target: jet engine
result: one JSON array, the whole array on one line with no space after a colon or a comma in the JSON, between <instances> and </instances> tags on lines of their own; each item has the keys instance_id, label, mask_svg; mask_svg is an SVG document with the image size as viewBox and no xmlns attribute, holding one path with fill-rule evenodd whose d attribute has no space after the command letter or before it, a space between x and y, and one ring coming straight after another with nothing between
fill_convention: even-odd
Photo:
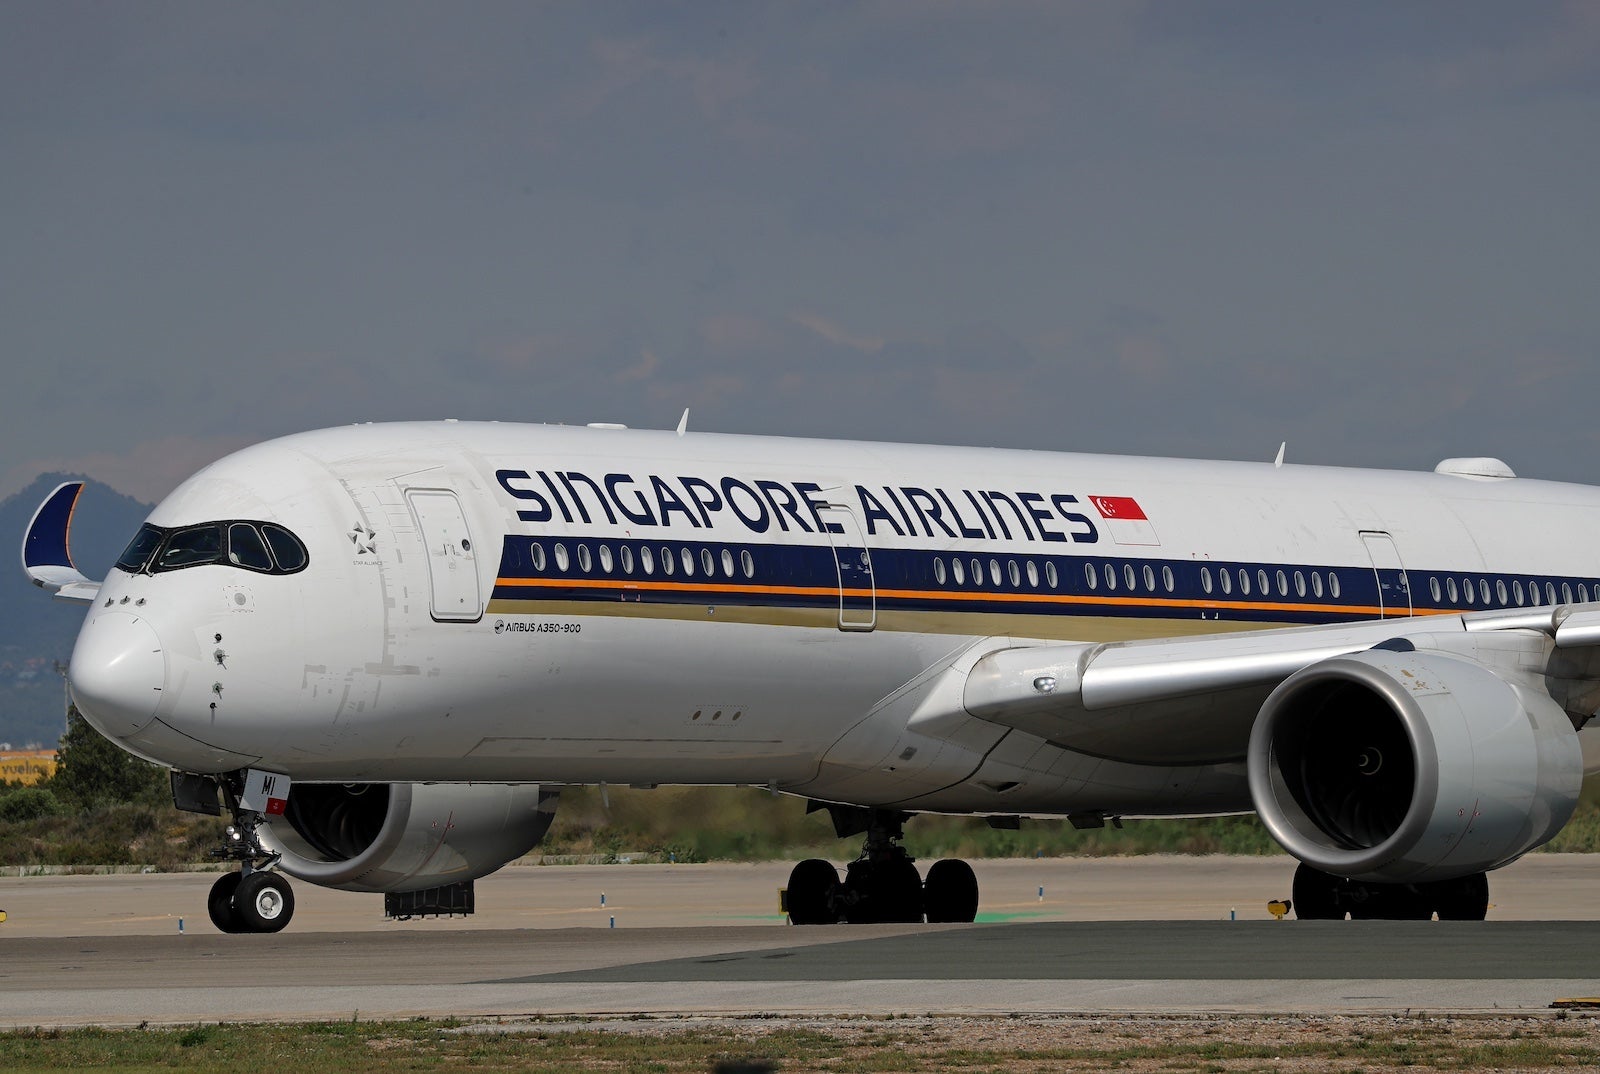
<instances>
[{"instance_id":1,"label":"jet engine","mask_svg":"<svg viewBox=\"0 0 1600 1074\"><path fill-rule=\"evenodd\" d=\"M1249 785L1257 811L1275 839L1292 855L1314 868L1336 876L1381 883L1419 883L1450 879L1499 867L1555 836L1577 805L1583 771L1580 745L1570 718L1543 690L1509 681L1475 659L1401 644L1314 663L1286 679L1267 699L1254 725L1248 752Z\"/></svg>"},{"instance_id":2,"label":"jet engine","mask_svg":"<svg viewBox=\"0 0 1600 1074\"><path fill-rule=\"evenodd\" d=\"M542 839L553 821L559 790L536 785L368 784L294 784L290 791L284 815L258 827L260 841L267 850L283 854L278 867L287 874L319 885L349 891L393 893L419 891L476 879L525 854Z\"/></svg>"}]
</instances>

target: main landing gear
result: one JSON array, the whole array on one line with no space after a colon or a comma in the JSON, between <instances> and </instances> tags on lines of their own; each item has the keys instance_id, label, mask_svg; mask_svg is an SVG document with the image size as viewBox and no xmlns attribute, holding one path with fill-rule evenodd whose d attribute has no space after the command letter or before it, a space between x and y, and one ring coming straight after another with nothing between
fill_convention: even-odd
<instances>
[{"instance_id":1,"label":"main landing gear","mask_svg":"<svg viewBox=\"0 0 1600 1074\"><path fill-rule=\"evenodd\" d=\"M1301 863L1294 876L1292 901L1295 915L1301 920L1343 920L1347 914L1352 920L1431 920L1436 914L1440 921L1461 920L1484 921L1488 907L1488 881L1485 873L1476 873L1450 880L1417 884L1386 884L1357 881L1328 874Z\"/></svg>"},{"instance_id":2,"label":"main landing gear","mask_svg":"<svg viewBox=\"0 0 1600 1074\"><path fill-rule=\"evenodd\" d=\"M280 813L288 792L289 779L251 770L218 778L177 774L173 782L175 802L179 807L217 815L216 792L218 786L234 822L227 828L223 844L209 853L212 858L239 863L239 871L220 875L209 892L207 906L211 922L223 933L274 933L283 929L292 918L296 900L288 880L275 870L281 855L268 851L260 842L257 829L274 807Z\"/></svg>"},{"instance_id":3,"label":"main landing gear","mask_svg":"<svg viewBox=\"0 0 1600 1074\"><path fill-rule=\"evenodd\" d=\"M843 882L833 864L820 859L804 859L792 869L787 889L787 910L793 924L912 922L972 922L976 917L979 887L973 870L964 860L948 859L935 862L923 880L901 842L907 813L828 805L838 835L867 834L862 855L848 865Z\"/></svg>"}]
</instances>

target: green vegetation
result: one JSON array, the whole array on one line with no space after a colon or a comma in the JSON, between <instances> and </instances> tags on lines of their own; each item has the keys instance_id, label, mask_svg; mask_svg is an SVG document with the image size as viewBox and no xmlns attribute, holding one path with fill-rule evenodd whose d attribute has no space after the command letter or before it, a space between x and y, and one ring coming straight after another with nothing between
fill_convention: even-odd
<instances>
[{"instance_id":1,"label":"green vegetation","mask_svg":"<svg viewBox=\"0 0 1600 1074\"><path fill-rule=\"evenodd\" d=\"M206 851L219 843L226 820L179 812L171 806L166 769L133 758L100 735L73 711L54 778L32 786L0 783L0 866L145 865L168 869L205 860ZM564 788L554 824L539 853L615 860L638 853L687 862L718 860L791 860L812 856L848 861L859 852L860 838L836 839L826 811L807 813L805 801L749 788L663 788L656 790ZM1158 853L1209 854L1273 854L1279 849L1254 816L1182 820L1128 820L1122 826L1079 831L1062 820L1024 821L1020 829L996 830L977 817L919 816L906 825L906 847L917 858L962 857L1107 856ZM1600 853L1600 781L1588 785L1575 817L1546 850Z\"/></svg>"},{"instance_id":2,"label":"green vegetation","mask_svg":"<svg viewBox=\"0 0 1600 1074\"><path fill-rule=\"evenodd\" d=\"M1534 1071L1593 1069L1600 1060L1600 1022L1524 1018L1490 1019L1272 1018L1241 1017L1180 1019L1083 1018L811 1020L802 1028L768 1019L728 1020L714 1027L676 1029L671 1021L631 1021L608 1028L541 1022L510 1029L445 1021L311 1023L306 1025L213 1025L141 1030L36 1030L0 1034L0 1069L17 1072L74 1069L253 1071L287 1065L300 1074L448 1069L570 1071L597 1069L664 1073L743 1070L922 1071L973 1070L1228 1072L1299 1070L1413 1071L1507 1069Z\"/></svg>"}]
</instances>

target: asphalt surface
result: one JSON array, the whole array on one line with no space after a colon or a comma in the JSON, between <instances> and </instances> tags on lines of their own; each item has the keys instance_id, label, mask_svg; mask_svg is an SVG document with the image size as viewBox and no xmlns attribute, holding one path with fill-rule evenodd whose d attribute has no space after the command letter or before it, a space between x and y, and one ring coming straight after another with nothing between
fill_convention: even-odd
<instances>
[{"instance_id":1,"label":"asphalt surface","mask_svg":"<svg viewBox=\"0 0 1600 1074\"><path fill-rule=\"evenodd\" d=\"M477 917L396 923L382 919L379 899L296 886L301 906L289 930L273 936L223 936L203 920L203 901L211 876L0 877L0 1026L434 1016L514 1018L576 1014L791 1014L1332 1012L1546 1010L1555 999L1600 995L1600 858L1537 856L1496 875L1492 920L1483 923L1274 921L1254 894L1276 894L1289 864L1281 860L1224 858L977 863L988 921L972 925L784 926L774 904L787 866L635 866L512 868L480 883Z\"/></svg>"}]
</instances>

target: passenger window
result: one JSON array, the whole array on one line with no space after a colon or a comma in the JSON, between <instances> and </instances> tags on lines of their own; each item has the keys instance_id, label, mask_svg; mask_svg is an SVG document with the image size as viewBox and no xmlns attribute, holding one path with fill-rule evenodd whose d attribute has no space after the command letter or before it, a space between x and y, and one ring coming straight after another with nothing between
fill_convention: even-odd
<instances>
[{"instance_id":1,"label":"passenger window","mask_svg":"<svg viewBox=\"0 0 1600 1074\"><path fill-rule=\"evenodd\" d=\"M1039 573L1036 565L1033 560L1028 560L1026 564L1026 571L1030 587L1034 588L1038 588L1039 584Z\"/></svg>"},{"instance_id":2,"label":"passenger window","mask_svg":"<svg viewBox=\"0 0 1600 1074\"><path fill-rule=\"evenodd\" d=\"M1479 579L1479 590L1482 603L1487 607L1490 603L1490 591L1489 584L1487 579Z\"/></svg>"},{"instance_id":3,"label":"passenger window","mask_svg":"<svg viewBox=\"0 0 1600 1074\"><path fill-rule=\"evenodd\" d=\"M223 557L223 537L221 524L212 523L206 525L180 530L170 536L159 554L154 570L161 571L218 562Z\"/></svg>"},{"instance_id":4,"label":"passenger window","mask_svg":"<svg viewBox=\"0 0 1600 1074\"><path fill-rule=\"evenodd\" d=\"M1320 572L1313 572L1311 576L1312 588L1313 594L1316 599L1322 599L1324 592L1324 588L1322 576Z\"/></svg>"},{"instance_id":5,"label":"passenger window","mask_svg":"<svg viewBox=\"0 0 1600 1074\"><path fill-rule=\"evenodd\" d=\"M1298 570L1294 572L1294 580L1297 596L1301 598L1305 598L1307 591L1306 582L1303 573Z\"/></svg>"},{"instance_id":6,"label":"passenger window","mask_svg":"<svg viewBox=\"0 0 1600 1074\"><path fill-rule=\"evenodd\" d=\"M957 558L953 558L951 562L951 568L955 584L959 585L964 583L965 579L965 570L962 559Z\"/></svg>"},{"instance_id":7,"label":"passenger window","mask_svg":"<svg viewBox=\"0 0 1600 1074\"><path fill-rule=\"evenodd\" d=\"M1015 560L1010 560L1007 565L1008 577L1013 588L1019 588L1021 580L1019 566Z\"/></svg>"},{"instance_id":8,"label":"passenger window","mask_svg":"<svg viewBox=\"0 0 1600 1074\"><path fill-rule=\"evenodd\" d=\"M680 550L680 555L683 572L686 577L693 577L695 568L695 560L691 550L686 547Z\"/></svg>"},{"instance_id":9,"label":"passenger window","mask_svg":"<svg viewBox=\"0 0 1600 1074\"><path fill-rule=\"evenodd\" d=\"M660 550L660 557L661 567L663 574L670 577L674 574L675 568L675 558L671 549L666 546L662 546Z\"/></svg>"},{"instance_id":10,"label":"passenger window","mask_svg":"<svg viewBox=\"0 0 1600 1074\"><path fill-rule=\"evenodd\" d=\"M1556 596L1554 584L1549 582L1545 582L1546 603L1552 606L1556 604Z\"/></svg>"},{"instance_id":11,"label":"passenger window","mask_svg":"<svg viewBox=\"0 0 1600 1074\"><path fill-rule=\"evenodd\" d=\"M1001 568L998 559L991 558L990 563L990 574L992 585L998 588L1001 584Z\"/></svg>"},{"instance_id":12,"label":"passenger window","mask_svg":"<svg viewBox=\"0 0 1600 1074\"><path fill-rule=\"evenodd\" d=\"M308 558L304 547L295 535L281 526L268 523L262 525L261 530L270 548L279 569L287 573L298 571L306 565Z\"/></svg>"},{"instance_id":13,"label":"passenger window","mask_svg":"<svg viewBox=\"0 0 1600 1074\"><path fill-rule=\"evenodd\" d=\"M1126 588L1131 592L1136 589L1136 580L1134 568L1132 564L1124 564L1123 574Z\"/></svg>"},{"instance_id":14,"label":"passenger window","mask_svg":"<svg viewBox=\"0 0 1600 1074\"><path fill-rule=\"evenodd\" d=\"M639 551L639 558L641 567L645 575L653 575L654 571L654 558L651 549L647 546L642 545Z\"/></svg>"},{"instance_id":15,"label":"passenger window","mask_svg":"<svg viewBox=\"0 0 1600 1074\"><path fill-rule=\"evenodd\" d=\"M1438 602L1442 600L1442 590L1437 576L1430 576L1429 581L1430 593L1433 601Z\"/></svg>"},{"instance_id":16,"label":"passenger window","mask_svg":"<svg viewBox=\"0 0 1600 1074\"><path fill-rule=\"evenodd\" d=\"M591 572L592 567L592 558L589 550L586 544L580 543L577 547L577 557L580 570L585 573Z\"/></svg>"},{"instance_id":17,"label":"passenger window","mask_svg":"<svg viewBox=\"0 0 1600 1074\"><path fill-rule=\"evenodd\" d=\"M707 578L711 578L715 576L715 560L713 554L709 548L701 548L701 561L704 574Z\"/></svg>"},{"instance_id":18,"label":"passenger window","mask_svg":"<svg viewBox=\"0 0 1600 1074\"><path fill-rule=\"evenodd\" d=\"M1241 568L1238 572L1238 577L1239 587L1241 595L1248 596L1251 592L1250 574L1247 570Z\"/></svg>"},{"instance_id":19,"label":"passenger window","mask_svg":"<svg viewBox=\"0 0 1600 1074\"><path fill-rule=\"evenodd\" d=\"M1328 575L1328 581L1329 591L1332 598L1337 599L1341 596L1341 588L1338 576L1335 572L1330 571Z\"/></svg>"},{"instance_id":20,"label":"passenger window","mask_svg":"<svg viewBox=\"0 0 1600 1074\"><path fill-rule=\"evenodd\" d=\"M228 542L229 546L228 557L231 563L248 569L260 571L272 571L273 561L266 545L258 530L254 526L244 523L235 523L229 526Z\"/></svg>"},{"instance_id":21,"label":"passenger window","mask_svg":"<svg viewBox=\"0 0 1600 1074\"><path fill-rule=\"evenodd\" d=\"M1058 576L1056 567L1053 562L1047 562L1045 568L1045 573L1047 585L1052 589L1057 588L1058 582Z\"/></svg>"},{"instance_id":22,"label":"passenger window","mask_svg":"<svg viewBox=\"0 0 1600 1074\"><path fill-rule=\"evenodd\" d=\"M613 569L613 559L611 551L608 545L601 544L598 551L599 561L602 570L607 573L611 573Z\"/></svg>"},{"instance_id":23,"label":"passenger window","mask_svg":"<svg viewBox=\"0 0 1600 1074\"><path fill-rule=\"evenodd\" d=\"M1162 566L1162 578L1165 591L1170 594L1175 590L1175 580L1172 568L1168 565Z\"/></svg>"},{"instance_id":24,"label":"passenger window","mask_svg":"<svg viewBox=\"0 0 1600 1074\"><path fill-rule=\"evenodd\" d=\"M1278 569L1275 574L1278 595L1286 597L1288 594L1288 585L1286 576L1284 570Z\"/></svg>"},{"instance_id":25,"label":"passenger window","mask_svg":"<svg viewBox=\"0 0 1600 1074\"><path fill-rule=\"evenodd\" d=\"M979 559L975 557L970 560L971 578L974 585L981 586L983 581L983 570L982 565Z\"/></svg>"},{"instance_id":26,"label":"passenger window","mask_svg":"<svg viewBox=\"0 0 1600 1074\"><path fill-rule=\"evenodd\" d=\"M559 542L555 544L553 551L555 565L559 571L564 572L568 570L570 563L568 552L564 544Z\"/></svg>"},{"instance_id":27,"label":"passenger window","mask_svg":"<svg viewBox=\"0 0 1600 1074\"><path fill-rule=\"evenodd\" d=\"M541 543L537 542L533 542L530 548L530 557L533 568L537 571L544 571L546 563L546 553Z\"/></svg>"},{"instance_id":28,"label":"passenger window","mask_svg":"<svg viewBox=\"0 0 1600 1074\"><path fill-rule=\"evenodd\" d=\"M1259 592L1264 596L1268 595L1270 591L1269 586L1268 575L1264 569L1257 569L1257 580Z\"/></svg>"},{"instance_id":29,"label":"passenger window","mask_svg":"<svg viewBox=\"0 0 1600 1074\"><path fill-rule=\"evenodd\" d=\"M1563 582L1561 587L1562 599L1562 603L1572 603L1572 591L1569 583Z\"/></svg>"},{"instance_id":30,"label":"passenger window","mask_svg":"<svg viewBox=\"0 0 1600 1074\"><path fill-rule=\"evenodd\" d=\"M1091 563L1084 563L1084 572L1087 586L1090 591L1095 590L1098 585L1098 575L1095 566Z\"/></svg>"},{"instance_id":31,"label":"passenger window","mask_svg":"<svg viewBox=\"0 0 1600 1074\"><path fill-rule=\"evenodd\" d=\"M1449 602L1454 604L1459 602L1459 596L1456 581L1453 577L1447 577L1445 584Z\"/></svg>"},{"instance_id":32,"label":"passenger window","mask_svg":"<svg viewBox=\"0 0 1600 1074\"><path fill-rule=\"evenodd\" d=\"M1210 595L1213 591L1213 579L1209 567L1201 567L1201 581L1203 592Z\"/></svg>"},{"instance_id":33,"label":"passenger window","mask_svg":"<svg viewBox=\"0 0 1600 1074\"><path fill-rule=\"evenodd\" d=\"M1523 586L1520 579L1514 579L1512 585L1513 597L1515 602L1518 606L1522 606L1525 602L1525 596Z\"/></svg>"},{"instance_id":34,"label":"passenger window","mask_svg":"<svg viewBox=\"0 0 1600 1074\"><path fill-rule=\"evenodd\" d=\"M742 569L745 577L749 579L753 578L755 572L755 568L752 553L747 549L741 551L740 557Z\"/></svg>"},{"instance_id":35,"label":"passenger window","mask_svg":"<svg viewBox=\"0 0 1600 1074\"><path fill-rule=\"evenodd\" d=\"M1497 579L1496 584L1496 594L1498 598L1498 603L1503 607L1509 603L1506 582L1502 579Z\"/></svg>"},{"instance_id":36,"label":"passenger window","mask_svg":"<svg viewBox=\"0 0 1600 1074\"><path fill-rule=\"evenodd\" d=\"M731 579L734 575L734 558L731 550L724 548L721 552L721 560L725 576Z\"/></svg>"},{"instance_id":37,"label":"passenger window","mask_svg":"<svg viewBox=\"0 0 1600 1074\"><path fill-rule=\"evenodd\" d=\"M1110 564L1106 564L1104 568L1104 576L1108 591L1115 591L1117 587L1117 578L1115 568Z\"/></svg>"},{"instance_id":38,"label":"passenger window","mask_svg":"<svg viewBox=\"0 0 1600 1074\"><path fill-rule=\"evenodd\" d=\"M1153 593L1155 590L1155 577L1154 568L1147 564L1142 569L1143 579L1146 590Z\"/></svg>"},{"instance_id":39,"label":"passenger window","mask_svg":"<svg viewBox=\"0 0 1600 1074\"><path fill-rule=\"evenodd\" d=\"M622 569L625 574L630 575L634 572L634 557L631 549L628 545L619 546L618 553Z\"/></svg>"}]
</instances>

